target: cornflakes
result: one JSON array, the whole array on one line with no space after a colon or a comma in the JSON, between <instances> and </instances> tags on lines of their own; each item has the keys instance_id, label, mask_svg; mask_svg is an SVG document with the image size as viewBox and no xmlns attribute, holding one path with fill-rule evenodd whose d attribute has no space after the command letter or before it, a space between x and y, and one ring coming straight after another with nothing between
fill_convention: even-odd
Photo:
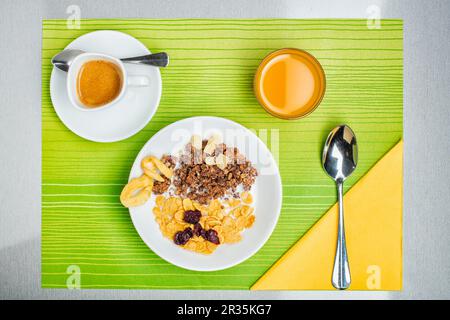
<instances>
[{"instance_id":1,"label":"cornflakes","mask_svg":"<svg viewBox=\"0 0 450 320\"><path fill-rule=\"evenodd\" d=\"M195 210L195 208L191 200L187 198L182 200L183 207L185 211L191 210Z\"/></svg>"},{"instance_id":2,"label":"cornflakes","mask_svg":"<svg viewBox=\"0 0 450 320\"><path fill-rule=\"evenodd\" d=\"M176 197L170 197L166 198L161 195L156 197L153 212L163 235L181 245L184 249L203 254L211 254L216 250L219 244L230 244L238 242L242 240L241 232L253 225L255 220L254 208L248 205L254 200L249 192L243 192L240 199L230 199L222 201L218 199L212 199L208 205L203 206L196 202L189 199L183 199ZM190 220L184 217L187 211L196 211L200 218L194 226L185 222ZM176 242L175 238L181 236L187 232L188 236L183 242ZM195 227L192 233L191 227Z\"/></svg>"},{"instance_id":3,"label":"cornflakes","mask_svg":"<svg viewBox=\"0 0 450 320\"><path fill-rule=\"evenodd\" d=\"M242 201L247 204L251 204L253 201L252 195L247 191L243 191L245 192L242 192L241 197Z\"/></svg>"}]
</instances>

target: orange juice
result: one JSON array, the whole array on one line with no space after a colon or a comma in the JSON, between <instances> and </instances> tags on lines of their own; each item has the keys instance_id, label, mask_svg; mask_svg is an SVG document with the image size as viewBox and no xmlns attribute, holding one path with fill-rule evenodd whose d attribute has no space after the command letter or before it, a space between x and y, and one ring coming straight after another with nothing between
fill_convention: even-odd
<instances>
[{"instance_id":1,"label":"orange juice","mask_svg":"<svg viewBox=\"0 0 450 320\"><path fill-rule=\"evenodd\" d=\"M296 49L281 49L270 54L264 59L258 68L254 81L254 86L255 94L260 104L272 115L285 119L296 119L307 115L313 111L320 103L323 97L325 90L325 74L319 62L311 55L304 51Z\"/></svg>"}]
</instances>

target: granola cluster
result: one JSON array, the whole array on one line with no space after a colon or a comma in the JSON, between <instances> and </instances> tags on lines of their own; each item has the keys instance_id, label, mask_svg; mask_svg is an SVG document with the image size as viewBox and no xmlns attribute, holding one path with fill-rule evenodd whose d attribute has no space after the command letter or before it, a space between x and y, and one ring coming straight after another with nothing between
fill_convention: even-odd
<instances>
[{"instance_id":1,"label":"granola cluster","mask_svg":"<svg viewBox=\"0 0 450 320\"><path fill-rule=\"evenodd\" d=\"M197 146L192 142L188 144L180 158L180 165L174 172L174 176L173 183L176 189L175 194L184 198L188 198L203 204L207 204L211 199L215 199L227 196L230 197L239 197L235 190L241 185L244 190L249 190L254 182L257 175L257 171L247 159L241 154L237 148L229 148L223 143L214 144L214 148L207 148L211 145L209 140L204 140Z\"/></svg>"}]
</instances>

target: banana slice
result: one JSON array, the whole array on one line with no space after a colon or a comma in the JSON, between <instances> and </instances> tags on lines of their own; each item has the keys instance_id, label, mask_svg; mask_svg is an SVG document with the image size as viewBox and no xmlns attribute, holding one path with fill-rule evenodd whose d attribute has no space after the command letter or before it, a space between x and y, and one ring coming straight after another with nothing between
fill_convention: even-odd
<instances>
[{"instance_id":1,"label":"banana slice","mask_svg":"<svg viewBox=\"0 0 450 320\"><path fill-rule=\"evenodd\" d=\"M159 171L165 176L170 179L172 178L173 174L172 170L167 167L164 163L157 158L153 156L150 156L151 161L155 164Z\"/></svg>"}]
</instances>

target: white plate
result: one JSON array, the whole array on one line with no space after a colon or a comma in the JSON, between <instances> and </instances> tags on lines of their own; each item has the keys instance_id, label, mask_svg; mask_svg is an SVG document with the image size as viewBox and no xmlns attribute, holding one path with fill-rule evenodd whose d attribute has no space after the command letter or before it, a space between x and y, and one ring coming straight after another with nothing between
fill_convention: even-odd
<instances>
[{"instance_id":1,"label":"white plate","mask_svg":"<svg viewBox=\"0 0 450 320\"><path fill-rule=\"evenodd\" d=\"M124 97L116 104L108 108L87 112L76 108L70 103L66 89L66 81L67 73L54 67L51 75L50 86L50 92L53 105L57 114L66 127L76 134L86 139L98 142L111 142L123 140L135 134L145 127L156 111L161 97L162 86L159 68L145 65L136 65L127 63L125 67L129 75L146 75L150 80L150 87L129 87ZM106 54L118 58L137 56L151 53L142 43L127 34L115 31L96 31L81 36L69 44L65 49L80 49L85 51Z\"/></svg>"},{"instance_id":2,"label":"white plate","mask_svg":"<svg viewBox=\"0 0 450 320\"><path fill-rule=\"evenodd\" d=\"M212 133L216 132L222 135L226 144L230 146L236 146L255 166L259 174L252 188L251 192L254 197L254 203L256 220L253 226L243 232L243 240L235 244L221 244L212 255L204 255L188 251L174 244L172 240L165 238L162 234L152 212L155 202L155 194L142 206L130 208L130 215L137 232L150 249L167 261L182 268L199 271L210 271L219 270L231 267L249 258L261 248L270 236L277 222L281 207L282 194L281 181L278 169L271 153L262 141L254 134L244 127L230 120L214 117L192 117L175 122L162 129L151 138L140 151L131 170L130 179L143 175L140 165L141 159L148 155L153 155L160 157L164 154L170 154L175 155L188 142L192 134L199 134L205 139L210 137ZM240 140L234 139L230 132L236 133ZM245 143L245 145L240 144L236 142Z\"/></svg>"}]
</instances>

